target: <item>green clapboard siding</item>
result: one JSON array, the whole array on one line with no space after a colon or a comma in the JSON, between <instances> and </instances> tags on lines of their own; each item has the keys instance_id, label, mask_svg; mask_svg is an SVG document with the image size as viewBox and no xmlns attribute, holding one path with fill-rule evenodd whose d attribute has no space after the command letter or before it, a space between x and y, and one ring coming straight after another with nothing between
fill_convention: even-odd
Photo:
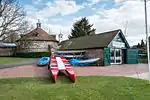
<instances>
[{"instance_id":1,"label":"green clapboard siding","mask_svg":"<svg viewBox=\"0 0 150 100\"><path fill-rule=\"evenodd\" d=\"M110 48L104 48L104 66L106 66L110 65Z\"/></svg>"},{"instance_id":2,"label":"green clapboard siding","mask_svg":"<svg viewBox=\"0 0 150 100\"><path fill-rule=\"evenodd\" d=\"M127 49L126 52L126 64L138 64L138 50L136 49Z\"/></svg>"}]
</instances>

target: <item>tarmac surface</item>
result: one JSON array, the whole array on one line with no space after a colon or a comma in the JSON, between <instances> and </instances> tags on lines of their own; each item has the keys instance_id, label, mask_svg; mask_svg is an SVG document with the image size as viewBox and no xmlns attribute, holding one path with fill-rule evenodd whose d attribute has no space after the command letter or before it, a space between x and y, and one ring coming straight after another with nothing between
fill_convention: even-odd
<instances>
[{"instance_id":1,"label":"tarmac surface","mask_svg":"<svg viewBox=\"0 0 150 100\"><path fill-rule=\"evenodd\" d=\"M0 64L0 69L9 68L20 66L28 65L35 64L36 64L37 60L35 59L31 60L18 63L10 64Z\"/></svg>"},{"instance_id":2,"label":"tarmac surface","mask_svg":"<svg viewBox=\"0 0 150 100\"><path fill-rule=\"evenodd\" d=\"M103 67L105 66L89 66L85 67L73 66L73 69L77 76L120 76L131 77L144 79L148 79L148 77L146 73L148 73L148 68L147 64L126 64L122 65L114 65ZM4 68L3 66L3 69L0 69L0 78L7 78L24 77L50 77L50 71L47 66L40 67L35 64L30 64L32 65L27 65L14 67Z\"/></svg>"}]
</instances>

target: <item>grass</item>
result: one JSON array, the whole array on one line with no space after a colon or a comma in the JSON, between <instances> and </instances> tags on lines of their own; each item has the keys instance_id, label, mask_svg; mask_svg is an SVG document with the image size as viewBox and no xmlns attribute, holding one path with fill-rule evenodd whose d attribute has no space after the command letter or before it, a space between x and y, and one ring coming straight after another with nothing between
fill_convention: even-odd
<instances>
[{"instance_id":1,"label":"grass","mask_svg":"<svg viewBox=\"0 0 150 100\"><path fill-rule=\"evenodd\" d=\"M9 64L18 63L31 60L34 58L23 58L9 57L0 57L0 64Z\"/></svg>"},{"instance_id":2,"label":"grass","mask_svg":"<svg viewBox=\"0 0 150 100\"><path fill-rule=\"evenodd\" d=\"M61 76L58 79L56 84L53 84L51 78L25 78L5 79L0 79L0 100L150 100L150 95L149 90L150 92L150 86L148 83L148 81L130 78L120 77L105 77L95 76L81 77L77 77L77 79L76 83L71 83L69 79L65 77Z\"/></svg>"}]
</instances>

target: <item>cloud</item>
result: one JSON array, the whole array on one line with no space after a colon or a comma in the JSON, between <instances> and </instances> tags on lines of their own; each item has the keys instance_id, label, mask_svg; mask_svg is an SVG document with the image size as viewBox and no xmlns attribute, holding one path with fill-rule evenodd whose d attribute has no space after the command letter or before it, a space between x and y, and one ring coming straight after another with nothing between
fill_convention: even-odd
<instances>
[{"instance_id":1,"label":"cloud","mask_svg":"<svg viewBox=\"0 0 150 100\"><path fill-rule=\"evenodd\" d=\"M121 7L117 8L113 8L108 10L101 8L96 10L94 15L88 17L91 23L93 23L97 33L104 32L102 31L107 31L115 29L122 29L122 30L124 33L126 21L128 21L127 28L127 40L129 41L130 45L136 44L141 40L139 39L144 39L145 41L145 34L144 11L144 6L143 2L135 0L130 1L128 0L123 2ZM148 12L150 9L150 0L147 4ZM116 1L120 2L124 0L116 0ZM150 20L148 20L148 24L150 25ZM148 13L148 16L150 16L150 13Z\"/></svg>"},{"instance_id":2,"label":"cloud","mask_svg":"<svg viewBox=\"0 0 150 100\"><path fill-rule=\"evenodd\" d=\"M128 22L127 27L127 37L126 37L129 42L130 45L137 44L142 39L146 40L145 39L145 29L144 24L145 26L144 19L144 4L145 3L140 0L114 0L116 4L116 5L120 5L120 6L116 8L104 9L106 8L102 6L105 4L101 4L98 8L94 8L92 14L88 16L87 17L92 25L93 24L94 24L93 28L96 28L96 32L97 34L102 32L117 29L121 29L124 33L126 21ZM82 13L82 16L78 15L77 17L72 16L72 19L65 20L62 18L67 16L67 18L71 14L78 14L79 10L85 7L85 3L83 3L83 5L76 4L75 1L69 0L57 0L53 2L47 2L45 5L47 6L42 9L39 9L35 7L30 5L26 5L25 8L26 8L29 21L30 21L34 26L37 21L38 17L41 20L42 24L42 28L44 28L48 33L49 31L49 27L51 31L51 34L58 34L60 33L60 29L64 36L64 39L67 39L68 35L70 34L73 23L77 20L83 17L84 17ZM149 14L150 8L150 1L147 2L148 14L148 23L150 26L150 12ZM90 4L92 4L101 2L101 0L90 0L91 2L86 4L92 5ZM58 14L60 14L60 16L54 17ZM50 21L51 20L55 22L55 24ZM92 6L87 7L92 9Z\"/></svg>"},{"instance_id":3,"label":"cloud","mask_svg":"<svg viewBox=\"0 0 150 100\"><path fill-rule=\"evenodd\" d=\"M44 0L32 0L32 3L35 5L41 5L42 4Z\"/></svg>"},{"instance_id":4,"label":"cloud","mask_svg":"<svg viewBox=\"0 0 150 100\"><path fill-rule=\"evenodd\" d=\"M127 0L114 0L116 4L117 3L120 3L124 1L129 1ZM133 0L136 1L138 0Z\"/></svg>"},{"instance_id":5,"label":"cloud","mask_svg":"<svg viewBox=\"0 0 150 100\"><path fill-rule=\"evenodd\" d=\"M89 2L84 2L83 5L85 7L90 7L95 4L101 1L102 0L86 0Z\"/></svg>"},{"instance_id":6,"label":"cloud","mask_svg":"<svg viewBox=\"0 0 150 100\"><path fill-rule=\"evenodd\" d=\"M70 34L71 30L72 24L63 25L55 24L44 23L43 25L42 23L42 28L47 32L50 34L56 34L57 37L56 38L58 41L58 34L62 33L63 34L63 38L64 40L68 39L68 35Z\"/></svg>"},{"instance_id":7,"label":"cloud","mask_svg":"<svg viewBox=\"0 0 150 100\"><path fill-rule=\"evenodd\" d=\"M37 19L36 12L39 10L33 6L29 5L25 4L27 5L24 5L24 10L25 10L27 17L26 15L26 19L32 24L35 23L35 19L37 22L38 17Z\"/></svg>"},{"instance_id":8,"label":"cloud","mask_svg":"<svg viewBox=\"0 0 150 100\"><path fill-rule=\"evenodd\" d=\"M60 18L51 18L50 20L54 21L55 22L62 21L64 19Z\"/></svg>"},{"instance_id":9,"label":"cloud","mask_svg":"<svg viewBox=\"0 0 150 100\"><path fill-rule=\"evenodd\" d=\"M101 1L102 0L91 0L92 4L95 4Z\"/></svg>"},{"instance_id":10,"label":"cloud","mask_svg":"<svg viewBox=\"0 0 150 100\"><path fill-rule=\"evenodd\" d=\"M38 9L36 6L32 5L26 5L24 6L26 13L27 11L27 16L26 18L31 24L35 26L35 25L37 21L37 19L40 19L42 23L42 27L45 31L49 32L49 30L51 34L57 34L57 36L60 32L60 29L63 34L64 39L67 39L69 34L71 30L72 22L69 22L69 24L63 25L59 24L61 23L56 24L52 24L49 20L51 20L57 22L62 21L62 16L63 16L75 13L79 11L81 9L85 7L82 5L78 5L74 2L76 1L70 0L55 0L54 2L50 1L44 4L47 6L41 9ZM35 1L33 0L34 2L34 4L38 4L42 2L42 0ZM61 17L57 18L55 18L53 17L60 13Z\"/></svg>"},{"instance_id":11,"label":"cloud","mask_svg":"<svg viewBox=\"0 0 150 100\"><path fill-rule=\"evenodd\" d=\"M67 15L74 13L83 8L83 6L82 5L78 5L74 2L76 1L68 0L69 1L65 0L58 0L54 1L54 3L50 2L49 2L46 4L47 6L43 8L43 9L38 12L37 11L37 15L39 15L41 17L45 17L46 18L54 16L58 14L61 14L62 16Z\"/></svg>"},{"instance_id":12,"label":"cloud","mask_svg":"<svg viewBox=\"0 0 150 100\"><path fill-rule=\"evenodd\" d=\"M33 5L28 5L27 3L24 7L26 12L27 12L27 16L31 17L29 19L37 20L38 19L45 21L46 21L52 17L56 16L57 14L61 14L59 15L63 16L75 13L79 11L81 9L85 7L82 5L77 5L75 1L71 0L55 0L54 2L50 1L49 1L43 5L47 5L41 9L40 7L40 10L37 6ZM43 4L43 0L39 0L37 1L33 0L34 4L41 3L42 6Z\"/></svg>"}]
</instances>

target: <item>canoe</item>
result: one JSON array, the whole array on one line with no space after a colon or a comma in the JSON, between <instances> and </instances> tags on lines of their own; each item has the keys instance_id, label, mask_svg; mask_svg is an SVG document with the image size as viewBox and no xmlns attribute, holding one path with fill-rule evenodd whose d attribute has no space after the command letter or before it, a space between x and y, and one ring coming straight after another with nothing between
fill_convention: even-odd
<instances>
[{"instance_id":1,"label":"canoe","mask_svg":"<svg viewBox=\"0 0 150 100\"><path fill-rule=\"evenodd\" d=\"M37 65L42 66L47 65L49 62L50 58L48 57L43 57L39 59L37 63Z\"/></svg>"},{"instance_id":2,"label":"canoe","mask_svg":"<svg viewBox=\"0 0 150 100\"><path fill-rule=\"evenodd\" d=\"M54 82L55 84L58 76L59 71L66 71L66 72L71 80L74 82L75 82L76 76L71 66L71 65L66 58L62 56L58 57L52 56L50 62L48 66L50 67L48 68L50 71Z\"/></svg>"},{"instance_id":3,"label":"canoe","mask_svg":"<svg viewBox=\"0 0 150 100\"><path fill-rule=\"evenodd\" d=\"M76 76L72 68L70 67L66 67L66 70L65 70L69 77L74 83L76 79Z\"/></svg>"},{"instance_id":4,"label":"canoe","mask_svg":"<svg viewBox=\"0 0 150 100\"><path fill-rule=\"evenodd\" d=\"M99 58L91 58L86 60L74 59L70 59L71 66L72 65L77 65L86 66L90 64L94 63L99 60L101 59Z\"/></svg>"},{"instance_id":5,"label":"canoe","mask_svg":"<svg viewBox=\"0 0 150 100\"><path fill-rule=\"evenodd\" d=\"M74 83L76 79L76 75L73 70L70 63L69 62L65 57L61 56L60 58L61 58L65 66L65 70L69 78L70 78Z\"/></svg>"},{"instance_id":6,"label":"canoe","mask_svg":"<svg viewBox=\"0 0 150 100\"><path fill-rule=\"evenodd\" d=\"M50 71L54 82L55 84L58 76L59 71L58 68L58 66L56 60L56 58L54 57L52 57L50 63Z\"/></svg>"}]
</instances>

